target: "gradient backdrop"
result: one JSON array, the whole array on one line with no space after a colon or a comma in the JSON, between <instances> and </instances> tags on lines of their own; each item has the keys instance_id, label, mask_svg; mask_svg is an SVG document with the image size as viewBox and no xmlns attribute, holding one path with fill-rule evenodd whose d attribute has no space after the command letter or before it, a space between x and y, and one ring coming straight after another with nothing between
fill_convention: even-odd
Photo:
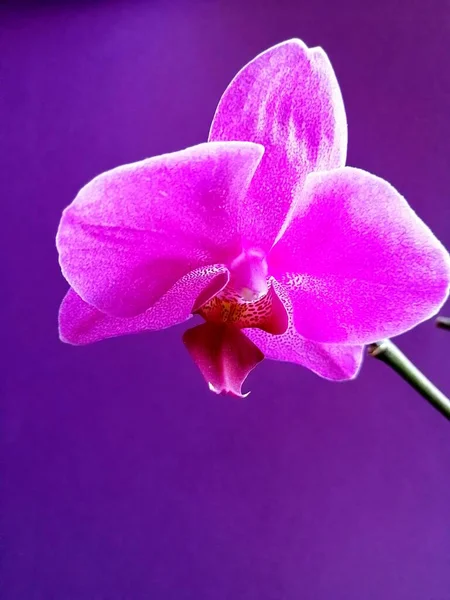
<instances>
[{"instance_id":1,"label":"gradient backdrop","mask_svg":"<svg viewBox=\"0 0 450 600\"><path fill-rule=\"evenodd\" d=\"M368 358L356 383L331 384L296 366L266 361L247 381L252 393L244 402L211 394L180 342L183 328L108 341L80 349L61 344L57 336L57 310L67 286L59 271L53 240L61 212L82 185L104 169L205 141L219 96L238 68L266 47L295 35L328 51L342 88L349 121L349 163L383 176L397 187L442 240L450 247L450 3L430 0L329 2L296 0L160 1L7 4L0 9L1 151L2 332L0 450L0 599L14 600L450 600L450 425L382 364ZM428 323L398 339L399 344L438 385L450 393L450 334Z\"/></svg>"}]
</instances>

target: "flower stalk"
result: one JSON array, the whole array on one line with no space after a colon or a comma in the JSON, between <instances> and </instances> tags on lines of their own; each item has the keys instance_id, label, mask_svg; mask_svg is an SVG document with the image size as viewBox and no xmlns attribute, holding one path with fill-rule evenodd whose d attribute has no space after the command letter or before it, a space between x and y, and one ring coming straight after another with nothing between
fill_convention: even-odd
<instances>
[{"instance_id":1,"label":"flower stalk","mask_svg":"<svg viewBox=\"0 0 450 600\"><path fill-rule=\"evenodd\" d=\"M442 329L450 330L450 318L448 317L438 317L436 321L437 328L438 327Z\"/></svg>"},{"instance_id":2,"label":"flower stalk","mask_svg":"<svg viewBox=\"0 0 450 600\"><path fill-rule=\"evenodd\" d=\"M401 351L394 343L389 340L385 340L369 345L368 350L370 355L391 367L397 373L438 411L450 421L450 400L428 379L422 373ZM450 319L448 325L450 329Z\"/></svg>"}]
</instances>

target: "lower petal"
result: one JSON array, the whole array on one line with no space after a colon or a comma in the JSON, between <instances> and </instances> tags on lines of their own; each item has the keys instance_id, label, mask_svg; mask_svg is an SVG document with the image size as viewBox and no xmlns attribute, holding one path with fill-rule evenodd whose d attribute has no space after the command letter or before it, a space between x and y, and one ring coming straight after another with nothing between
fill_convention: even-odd
<instances>
[{"instance_id":1,"label":"lower petal","mask_svg":"<svg viewBox=\"0 0 450 600\"><path fill-rule=\"evenodd\" d=\"M146 311L134 317L117 317L105 314L87 303L71 288L62 302L59 313L59 328L61 340L67 343L78 345L88 344L108 338L150 330L163 329L185 321L190 318L198 302L202 303L216 294L228 283L228 272L223 266L213 266L193 271L181 279L152 307Z\"/></svg>"},{"instance_id":2,"label":"lower petal","mask_svg":"<svg viewBox=\"0 0 450 600\"><path fill-rule=\"evenodd\" d=\"M246 329L245 333L258 347L264 354L265 358L298 364L309 369L318 375L329 380L338 381L350 380L356 377L362 364L364 345L351 345L319 343L305 338L298 333L293 322L293 311L292 304L286 291L277 281L273 285L285 308L288 315L288 326L286 332L281 335L273 335L259 329Z\"/></svg>"},{"instance_id":3,"label":"lower petal","mask_svg":"<svg viewBox=\"0 0 450 600\"><path fill-rule=\"evenodd\" d=\"M268 359L295 363L307 368L323 378L335 381L343 381L353 379L357 376L362 363L364 346L336 344L323 344L306 339L299 335L292 326L284 335L275 336L258 329L246 330L246 334L258 347Z\"/></svg>"},{"instance_id":4,"label":"lower petal","mask_svg":"<svg viewBox=\"0 0 450 600\"><path fill-rule=\"evenodd\" d=\"M243 397L249 394L242 394L241 387L250 372L263 360L264 356L260 349L237 328L222 324L207 322L186 331L183 337L183 341L193 359L201 371L211 390L217 393L229 393L239 397Z\"/></svg>"}]
</instances>

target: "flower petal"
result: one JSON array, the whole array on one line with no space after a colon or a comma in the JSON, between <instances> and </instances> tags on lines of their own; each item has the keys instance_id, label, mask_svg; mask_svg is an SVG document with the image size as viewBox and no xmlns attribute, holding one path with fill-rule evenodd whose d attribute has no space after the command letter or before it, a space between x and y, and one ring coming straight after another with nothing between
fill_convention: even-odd
<instances>
[{"instance_id":1,"label":"flower petal","mask_svg":"<svg viewBox=\"0 0 450 600\"><path fill-rule=\"evenodd\" d=\"M238 142L223 143L202 144L186 150L153 158L116 168L97 177L82 189L72 204L64 211L57 236L57 243L62 271L71 286L83 299L103 312L116 316L134 316L147 310L183 276L197 268L224 262L240 252L239 216L243 199L264 150L257 144Z\"/></svg>"},{"instance_id":2,"label":"flower petal","mask_svg":"<svg viewBox=\"0 0 450 600\"><path fill-rule=\"evenodd\" d=\"M400 334L429 318L438 311L448 296L450 277L450 258L447 251L394 188L384 180L359 169L345 168L328 172L311 174L308 179L294 218L284 236L274 248L269 258L269 271L288 288L294 309L294 320L297 331L307 338L322 342L364 344Z\"/></svg>"},{"instance_id":3,"label":"flower petal","mask_svg":"<svg viewBox=\"0 0 450 600\"><path fill-rule=\"evenodd\" d=\"M323 378L335 381L342 381L352 379L356 377L362 364L364 345L324 344L303 338L296 330L293 321L293 308L287 292L278 282L274 282L274 287L285 308L289 318L288 328L283 335L272 335L259 329L249 329L243 330L247 336L263 353L265 357L269 359L294 363L304 366Z\"/></svg>"},{"instance_id":4,"label":"flower petal","mask_svg":"<svg viewBox=\"0 0 450 600\"><path fill-rule=\"evenodd\" d=\"M193 359L201 371L211 390L217 393L225 392L239 397L243 397L241 386L250 372L264 357L263 353L237 328L226 325L219 325L211 322L207 322L186 331L183 337L183 341Z\"/></svg>"},{"instance_id":5,"label":"flower petal","mask_svg":"<svg viewBox=\"0 0 450 600\"><path fill-rule=\"evenodd\" d=\"M92 343L103 339L150 330L163 329L185 321L191 317L197 302L209 299L217 293L228 283L228 272L224 267L218 266L195 270L180 280L152 307L143 313L134 317L117 317L105 314L82 300L71 288L62 302L59 314L59 328L61 340L67 343L81 345Z\"/></svg>"},{"instance_id":6,"label":"flower petal","mask_svg":"<svg viewBox=\"0 0 450 600\"><path fill-rule=\"evenodd\" d=\"M328 57L321 48L308 49L302 41L294 39L274 46L256 57L239 72L227 88L220 101L210 131L210 140L246 140L263 144L266 151L260 166L255 175L246 204L246 231L254 244L267 251L272 245L283 224L294 199L294 192L302 187L305 177L309 172L339 167L345 164L347 144L347 126L344 106L338 83Z\"/></svg>"}]
</instances>

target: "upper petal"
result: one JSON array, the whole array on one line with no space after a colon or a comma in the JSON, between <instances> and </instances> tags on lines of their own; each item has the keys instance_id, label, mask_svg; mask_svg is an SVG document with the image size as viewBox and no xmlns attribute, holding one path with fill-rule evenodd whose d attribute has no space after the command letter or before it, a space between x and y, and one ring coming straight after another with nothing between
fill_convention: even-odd
<instances>
[{"instance_id":1,"label":"upper petal","mask_svg":"<svg viewBox=\"0 0 450 600\"><path fill-rule=\"evenodd\" d=\"M298 332L308 338L323 342L368 343L402 333L430 317L438 311L448 297L450 278L450 257L446 250L395 189L384 180L359 169L344 168L328 172L311 174L308 179L295 215L284 236L273 249L269 259L269 271L288 288L293 304L295 325Z\"/></svg>"},{"instance_id":2,"label":"upper petal","mask_svg":"<svg viewBox=\"0 0 450 600\"><path fill-rule=\"evenodd\" d=\"M297 38L274 46L260 54L242 69L232 81L221 98L210 130L210 140L246 140L263 144L266 151L252 184L246 204L246 218L247 232L253 243L266 250L270 248L281 228L293 201L296 189L300 189L308 172L343 166L346 158L347 138L347 127L344 107L338 83L328 57L321 48L309 48Z\"/></svg>"},{"instance_id":3,"label":"upper petal","mask_svg":"<svg viewBox=\"0 0 450 600\"><path fill-rule=\"evenodd\" d=\"M228 283L228 271L223 267L217 265L191 272L180 280L161 298L148 310L134 317L118 317L106 314L83 301L73 289L69 290L62 302L59 313L59 330L61 340L67 343L78 345L88 344L108 338L150 330L163 329L185 321L191 317L197 303L202 303L216 294Z\"/></svg>"},{"instance_id":4,"label":"upper petal","mask_svg":"<svg viewBox=\"0 0 450 600\"><path fill-rule=\"evenodd\" d=\"M273 282L274 287L283 304L288 315L288 328L282 335L273 335L259 329L246 329L245 334L263 353L265 357L269 359L294 363L305 367L324 378L335 381L342 381L352 379L356 377L362 364L364 345L327 344L312 341L303 337L296 331L293 319L293 308L287 291L277 282Z\"/></svg>"},{"instance_id":5,"label":"upper petal","mask_svg":"<svg viewBox=\"0 0 450 600\"><path fill-rule=\"evenodd\" d=\"M85 301L106 313L117 316L133 316L143 312L151 306L182 277L194 269L217 263L223 263L240 253L241 241L239 221L242 202L264 150L257 144L239 142L202 144L186 150L148 159L140 162L116 168L97 177L84 187L63 214L57 236L57 243L62 271L71 286Z\"/></svg>"},{"instance_id":6,"label":"upper petal","mask_svg":"<svg viewBox=\"0 0 450 600\"><path fill-rule=\"evenodd\" d=\"M211 390L217 393L229 393L239 397L243 397L241 389L243 383L252 369L263 360L264 356L257 346L244 335L240 329L229 325L207 322L186 331L183 337L183 341L193 359L201 371Z\"/></svg>"}]
</instances>

